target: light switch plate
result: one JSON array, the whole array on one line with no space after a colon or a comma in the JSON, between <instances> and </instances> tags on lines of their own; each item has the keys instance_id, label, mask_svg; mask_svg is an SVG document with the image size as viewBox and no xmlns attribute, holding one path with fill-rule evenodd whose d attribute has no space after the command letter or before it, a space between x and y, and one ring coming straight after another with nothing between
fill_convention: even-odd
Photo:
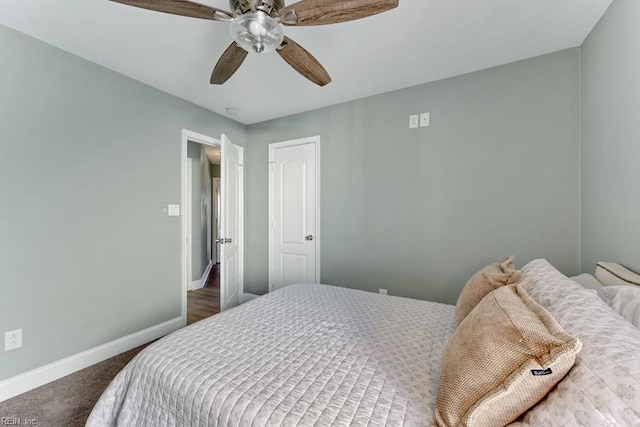
<instances>
[{"instance_id":1,"label":"light switch plate","mask_svg":"<svg viewBox=\"0 0 640 427\"><path fill-rule=\"evenodd\" d=\"M168 216L180 216L180 205L176 204L169 204L168 207Z\"/></svg>"},{"instance_id":2,"label":"light switch plate","mask_svg":"<svg viewBox=\"0 0 640 427\"><path fill-rule=\"evenodd\" d=\"M419 117L416 113L416 115L410 115L409 118L409 127L410 129L417 128L419 124Z\"/></svg>"},{"instance_id":3,"label":"light switch plate","mask_svg":"<svg viewBox=\"0 0 640 427\"><path fill-rule=\"evenodd\" d=\"M430 126L430 113L426 112L428 113L424 113L420 114L420 127L425 127Z\"/></svg>"}]
</instances>

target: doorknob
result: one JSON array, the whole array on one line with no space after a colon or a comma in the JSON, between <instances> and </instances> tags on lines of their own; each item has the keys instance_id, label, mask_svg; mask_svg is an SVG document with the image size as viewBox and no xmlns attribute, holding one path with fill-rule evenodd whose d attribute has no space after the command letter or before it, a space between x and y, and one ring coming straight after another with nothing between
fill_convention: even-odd
<instances>
[{"instance_id":1,"label":"doorknob","mask_svg":"<svg viewBox=\"0 0 640 427\"><path fill-rule=\"evenodd\" d=\"M230 238L226 238L228 239L224 239L224 243L232 243L232 239Z\"/></svg>"},{"instance_id":2,"label":"doorknob","mask_svg":"<svg viewBox=\"0 0 640 427\"><path fill-rule=\"evenodd\" d=\"M224 244L224 239L220 238L222 239L217 239L216 238L215 243L220 244Z\"/></svg>"},{"instance_id":3,"label":"doorknob","mask_svg":"<svg viewBox=\"0 0 640 427\"><path fill-rule=\"evenodd\" d=\"M313 241L314 238L313 235L309 235L305 237L305 240L309 241Z\"/></svg>"}]
</instances>

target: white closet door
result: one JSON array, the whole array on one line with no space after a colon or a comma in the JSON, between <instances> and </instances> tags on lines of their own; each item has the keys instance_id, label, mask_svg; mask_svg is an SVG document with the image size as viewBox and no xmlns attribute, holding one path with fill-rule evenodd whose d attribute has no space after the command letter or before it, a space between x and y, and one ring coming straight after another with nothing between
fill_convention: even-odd
<instances>
[{"instance_id":1,"label":"white closet door","mask_svg":"<svg viewBox=\"0 0 640 427\"><path fill-rule=\"evenodd\" d=\"M319 283L319 185L318 179L319 141L316 137L307 139L271 144L270 151L270 291L295 283Z\"/></svg>"}]
</instances>

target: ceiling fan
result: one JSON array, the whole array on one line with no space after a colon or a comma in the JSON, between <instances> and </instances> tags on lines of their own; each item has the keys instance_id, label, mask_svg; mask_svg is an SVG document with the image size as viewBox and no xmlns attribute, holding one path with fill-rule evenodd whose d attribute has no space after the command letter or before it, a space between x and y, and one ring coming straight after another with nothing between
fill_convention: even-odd
<instances>
[{"instance_id":1,"label":"ceiling fan","mask_svg":"<svg viewBox=\"0 0 640 427\"><path fill-rule=\"evenodd\" d=\"M331 82L330 76L320 63L306 50L285 35L280 24L291 26L306 26L331 24L354 20L378 14L397 7L399 0L303 0L288 6L284 6L284 0L229 0L231 12L186 0L110 0L115 2L146 9L178 15L231 23L231 33L234 40L222 55L212 72L210 83L219 85L225 83L239 68L249 52L256 53L266 53L275 50L288 64L305 77L319 86L323 86Z\"/></svg>"}]
</instances>

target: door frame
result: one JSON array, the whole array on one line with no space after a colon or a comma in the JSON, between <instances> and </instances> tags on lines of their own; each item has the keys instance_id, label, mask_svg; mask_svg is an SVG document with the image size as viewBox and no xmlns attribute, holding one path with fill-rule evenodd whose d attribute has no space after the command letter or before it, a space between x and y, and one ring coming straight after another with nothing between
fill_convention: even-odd
<instances>
[{"instance_id":1,"label":"door frame","mask_svg":"<svg viewBox=\"0 0 640 427\"><path fill-rule=\"evenodd\" d=\"M189 288L190 278L188 278L188 264L187 241L190 245L190 237L188 233L191 223L190 215L185 215L186 209L188 186L188 165L187 150L188 142L190 141L204 145L221 147L221 140L182 128L181 137L181 204L182 208L181 217L181 287L182 291L181 298L181 317L184 325L186 326L187 320L187 293ZM239 269L240 286L239 293L240 301L244 301L244 192L244 179L239 187L238 186L241 209L239 213L240 217L240 238L238 251L240 256ZM239 146L242 164L244 170L244 148Z\"/></svg>"},{"instance_id":2,"label":"door frame","mask_svg":"<svg viewBox=\"0 0 640 427\"><path fill-rule=\"evenodd\" d=\"M270 293L273 289L272 269L273 257L273 249L272 245L273 239L273 226L274 222L273 211L273 172L274 162L273 158L275 149L293 146L313 143L315 147L316 165L316 197L315 204L316 228L314 238L316 245L316 253L315 257L316 269L315 279L316 283L320 283L321 271L321 219L320 215L321 207L320 205L321 195L320 191L321 187L321 146L320 135L269 144L269 153L268 161L269 165L268 190L268 207L269 211L268 226L269 230L268 255L268 289Z\"/></svg>"},{"instance_id":3,"label":"door frame","mask_svg":"<svg viewBox=\"0 0 640 427\"><path fill-rule=\"evenodd\" d=\"M184 235L185 239L185 258L186 264L185 264L187 279L187 290L192 290L193 276L193 248L191 240L187 244L186 240L187 236L191 237L193 233L192 229L193 225L192 198L193 200L193 163L194 159L186 158L186 183L185 200L182 204L182 216L189 219L186 223L186 231Z\"/></svg>"}]
</instances>

